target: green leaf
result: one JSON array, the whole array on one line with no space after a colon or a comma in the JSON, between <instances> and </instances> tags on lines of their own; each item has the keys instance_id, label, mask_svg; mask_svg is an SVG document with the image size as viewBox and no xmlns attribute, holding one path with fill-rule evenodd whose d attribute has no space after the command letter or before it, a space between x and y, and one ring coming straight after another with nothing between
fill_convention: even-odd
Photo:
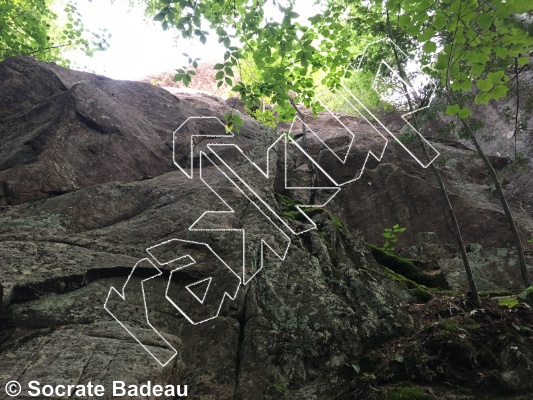
<instances>
[{"instance_id":1,"label":"green leaf","mask_svg":"<svg viewBox=\"0 0 533 400\"><path fill-rule=\"evenodd\" d=\"M475 99L475 103L478 104L488 104L491 98L491 96L486 92L482 93L480 93L476 95Z\"/></svg>"},{"instance_id":2,"label":"green leaf","mask_svg":"<svg viewBox=\"0 0 533 400\"><path fill-rule=\"evenodd\" d=\"M220 71L216 73L215 78L217 80L221 80L224 76L224 72L222 71Z\"/></svg>"},{"instance_id":3,"label":"green leaf","mask_svg":"<svg viewBox=\"0 0 533 400\"><path fill-rule=\"evenodd\" d=\"M490 14L492 13L482 13L478 15L476 20L478 24L481 28L486 28L490 27L493 21L493 16Z\"/></svg>"},{"instance_id":4,"label":"green leaf","mask_svg":"<svg viewBox=\"0 0 533 400\"><path fill-rule=\"evenodd\" d=\"M479 64L477 63L472 65L471 73L473 77L477 77L481 75L485 69L485 67L483 64Z\"/></svg>"},{"instance_id":5,"label":"green leaf","mask_svg":"<svg viewBox=\"0 0 533 400\"><path fill-rule=\"evenodd\" d=\"M163 21L165 19L166 15L166 13L160 13L156 15L155 15L153 19L155 21Z\"/></svg>"},{"instance_id":6,"label":"green leaf","mask_svg":"<svg viewBox=\"0 0 533 400\"><path fill-rule=\"evenodd\" d=\"M530 61L529 57L521 57L519 58L518 59L518 65L521 66L527 65Z\"/></svg>"},{"instance_id":7,"label":"green leaf","mask_svg":"<svg viewBox=\"0 0 533 400\"><path fill-rule=\"evenodd\" d=\"M218 63L214 65L213 69L216 70L220 70L224 69L224 65L220 63Z\"/></svg>"},{"instance_id":8,"label":"green leaf","mask_svg":"<svg viewBox=\"0 0 533 400\"><path fill-rule=\"evenodd\" d=\"M434 37L435 33L435 29L432 27L428 27L422 33L418 35L417 40L420 42L424 42L428 41Z\"/></svg>"},{"instance_id":9,"label":"green leaf","mask_svg":"<svg viewBox=\"0 0 533 400\"><path fill-rule=\"evenodd\" d=\"M420 35L420 31L419 27L418 27L414 25L410 25L407 29L407 34L411 36L416 37L419 35ZM424 40L420 40L421 43Z\"/></svg>"},{"instance_id":10,"label":"green leaf","mask_svg":"<svg viewBox=\"0 0 533 400\"><path fill-rule=\"evenodd\" d=\"M496 56L499 58L505 59L508 55L508 51L507 49L503 47L500 47L496 49Z\"/></svg>"},{"instance_id":11,"label":"green leaf","mask_svg":"<svg viewBox=\"0 0 533 400\"><path fill-rule=\"evenodd\" d=\"M399 17L398 22L399 26L403 28L409 25L411 21L411 18L409 14L404 14Z\"/></svg>"},{"instance_id":12,"label":"green leaf","mask_svg":"<svg viewBox=\"0 0 533 400\"><path fill-rule=\"evenodd\" d=\"M463 91L469 91L471 90L473 85L472 81L467 80L462 82L461 81L460 89Z\"/></svg>"},{"instance_id":13,"label":"green leaf","mask_svg":"<svg viewBox=\"0 0 533 400\"><path fill-rule=\"evenodd\" d=\"M226 76L225 78L225 82L229 85L232 85L232 81L231 78Z\"/></svg>"},{"instance_id":14,"label":"green leaf","mask_svg":"<svg viewBox=\"0 0 533 400\"><path fill-rule=\"evenodd\" d=\"M488 80L482 79L481 79L476 82L476 85L478 89L484 92L489 92L487 91L491 90L494 85L493 83Z\"/></svg>"},{"instance_id":15,"label":"green leaf","mask_svg":"<svg viewBox=\"0 0 533 400\"><path fill-rule=\"evenodd\" d=\"M445 26L446 22L446 16L440 12L437 12L433 21L433 25L434 27L437 31L442 29Z\"/></svg>"},{"instance_id":16,"label":"green leaf","mask_svg":"<svg viewBox=\"0 0 533 400\"><path fill-rule=\"evenodd\" d=\"M447 114L445 115L453 116L457 114L458 114L461 109L459 105L455 104L457 105L448 105L445 113Z\"/></svg>"},{"instance_id":17,"label":"green leaf","mask_svg":"<svg viewBox=\"0 0 533 400\"><path fill-rule=\"evenodd\" d=\"M399 353L395 353L394 358L397 362L402 363L404 362L404 357Z\"/></svg>"},{"instance_id":18,"label":"green leaf","mask_svg":"<svg viewBox=\"0 0 533 400\"><path fill-rule=\"evenodd\" d=\"M492 99L493 97L496 101L497 100L501 98L506 97L507 91L508 91L508 87L504 85L498 85L496 86L495 86L492 92Z\"/></svg>"},{"instance_id":19,"label":"green leaf","mask_svg":"<svg viewBox=\"0 0 533 400\"><path fill-rule=\"evenodd\" d=\"M432 41L427 41L423 46L423 51L426 53L432 53L436 51L437 47L436 48L436 43Z\"/></svg>"},{"instance_id":20,"label":"green leaf","mask_svg":"<svg viewBox=\"0 0 533 400\"><path fill-rule=\"evenodd\" d=\"M462 108L458 113L459 118L464 119L468 118L471 114L470 110L467 108Z\"/></svg>"},{"instance_id":21,"label":"green leaf","mask_svg":"<svg viewBox=\"0 0 533 400\"><path fill-rule=\"evenodd\" d=\"M504 76L505 74L505 72L500 70L501 71L491 72L486 76L488 77L485 79L491 83L495 84L499 83Z\"/></svg>"}]
</instances>

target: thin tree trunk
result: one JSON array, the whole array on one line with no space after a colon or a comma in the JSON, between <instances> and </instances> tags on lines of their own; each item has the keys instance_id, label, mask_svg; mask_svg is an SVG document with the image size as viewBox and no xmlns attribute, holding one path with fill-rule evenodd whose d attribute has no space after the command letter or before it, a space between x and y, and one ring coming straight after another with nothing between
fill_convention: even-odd
<instances>
[{"instance_id":1,"label":"thin tree trunk","mask_svg":"<svg viewBox=\"0 0 533 400\"><path fill-rule=\"evenodd\" d=\"M527 266L519 233L514 219L501 184L497 175L492 165L481 148L472 130L465 120L461 119L461 124L467 132L479 155L483 161L493 181L498 196L505 214L508 220L515 243L518 256L520 271L522 280L526 288L532 285L531 284L527 270ZM449 95L447 95L448 101L452 105Z\"/></svg>"},{"instance_id":2,"label":"thin tree trunk","mask_svg":"<svg viewBox=\"0 0 533 400\"><path fill-rule=\"evenodd\" d=\"M457 219L443 180L437 168L431 162L430 167L437 181L449 216L452 224L452 231L456 241L462 259L470 290L473 303L478 308L482 307L475 280L473 276L466 250ZM415 110L414 109L405 81L407 77L403 68L400 62L397 50L395 46L393 46L394 55L398 70L402 79L402 83L405 91L409 109L411 113ZM425 145L418 134L417 135L425 156L427 160L431 160ZM412 114L415 129L420 132L419 127L415 116ZM387 21L389 29L389 39L390 37L390 26L389 15L387 11Z\"/></svg>"}]
</instances>

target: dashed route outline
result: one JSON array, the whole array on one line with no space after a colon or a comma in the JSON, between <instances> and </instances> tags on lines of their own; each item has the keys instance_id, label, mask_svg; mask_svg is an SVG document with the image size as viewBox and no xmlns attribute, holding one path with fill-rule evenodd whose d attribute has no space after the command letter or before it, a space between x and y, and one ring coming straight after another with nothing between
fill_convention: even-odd
<instances>
[{"instance_id":1,"label":"dashed route outline","mask_svg":"<svg viewBox=\"0 0 533 400\"><path fill-rule=\"evenodd\" d=\"M103 307L163 368L177 355L177 351L150 322L150 310L147 304L145 288L154 278L163 279L163 273L159 267L172 267L164 295L167 301L193 325L202 324L217 317L226 300L234 301L241 286L248 284L263 269L266 252L272 253L281 261L285 260L291 244L291 238L316 228L315 223L300 209L325 206L338 194L342 187L361 178L370 156L380 162L388 144L388 138L381 133L382 129L425 169L439 156L439 152L411 125L406 117L430 105L402 115L403 119L424 143L430 156L427 162L422 161L341 82L341 88L334 93L343 98L353 109L383 140L383 145L379 152L369 148L365 159L358 171L353 171L353 177L341 181L336 179L295 140L287 134L281 134L266 151L266 166L264 170L250 159L236 143L226 143L234 136L217 117L190 117L177 128L173 135L173 162L188 179L194 179L195 138L199 137L224 139L224 143L208 143L206 151L200 150L198 157L199 163L198 174L201 181L220 199L226 210L205 210L189 227L189 231L204 232L228 231L240 233L242 237L242 266L235 270L220 257L208 243L181 239L170 239L145 249L150 256L137 262L120 291L111 286ZM319 193L327 199L320 204L296 206L311 227L307 229L297 230L262 197L243 176L234 170L222 151L231 147L267 181L271 178L269 155L275 147L282 147L285 166L285 189L293 191L304 190ZM213 222L216 218L230 216L235 212L229 201L220 194L211 182L214 178L203 173L206 166L217 173L217 179L224 179L237 190L238 195L257 210L276 234L268 237L253 238L260 249L260 264L255 270L247 267L246 253L251 240L245 229L233 227L213 227ZM289 145L306 157L312 165L331 181L331 186L317 187L296 187L288 186L287 172ZM131 328L117 317L118 312L109 305L110 300L122 307L128 301L131 289L142 290L146 320L145 329L153 331L153 336L140 338L133 333ZM356 142L354 133L325 106L326 110L351 137L344 157L340 157L308 126L296 116L289 132L296 130L296 124L303 126L323 144L324 148L335 156L339 163L339 168L348 168L347 161ZM207 261L210 267L217 266L212 274L192 283L182 282L175 276L189 268L199 268ZM379 85L384 67L409 90L416 90L383 60L378 67L373 88L383 99L385 95ZM190 135L190 147L187 160L177 159L177 135ZM405 54L391 39L384 39L369 44L362 53L357 69L362 66L368 47L378 44L388 44ZM139 288L129 281L140 268L150 271L150 276L142 280ZM214 132L197 132L195 122L213 122ZM191 254L191 247L201 249L202 257L195 259ZM203 287L203 293L195 291ZM181 302L175 299L180 295Z\"/></svg>"}]
</instances>

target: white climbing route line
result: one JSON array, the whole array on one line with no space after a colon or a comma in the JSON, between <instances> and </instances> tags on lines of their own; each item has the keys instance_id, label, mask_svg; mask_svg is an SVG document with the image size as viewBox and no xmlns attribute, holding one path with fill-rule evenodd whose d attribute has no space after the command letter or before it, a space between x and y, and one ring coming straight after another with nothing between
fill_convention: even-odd
<instances>
[{"instance_id":1,"label":"white climbing route line","mask_svg":"<svg viewBox=\"0 0 533 400\"><path fill-rule=\"evenodd\" d=\"M150 316L153 312L148 305L144 286L166 278L160 268L164 267L168 276L164 298L191 324L200 324L218 317L226 300L235 300L240 287L249 283L264 267L266 254L272 254L281 261L285 260L293 237L316 228L316 224L302 209L313 207L324 207L336 196L343 186L360 178L370 157L381 161L388 143L386 133L401 145L422 167L426 168L440 155L405 118L411 113L402 114L402 118L423 141L430 155L429 161L422 161L341 82L341 89L335 91L371 128L372 139L360 137L325 106L336 128L347 133L350 139L348 145L342 148L342 154L329 147L320 135L297 116L289 131L294 133L299 125L320 141L333 162L327 163L320 159L315 160L300 142L285 134L280 135L266 151L266 165L264 169L249 158L238 145L231 142L236 138L217 117L190 117L177 128L173 135L173 162L188 179L195 179L194 170L198 169L199 180L219 198L226 210L206 210L187 228L192 232L206 232L204 242L176 239L168 240L145 249L150 257L140 261L134 266L121 291L111 287L103 306L119 324L163 367L176 357L177 351L150 322ZM270 160L275 149L283 152L285 190L293 196L303 198L313 193L315 198L322 199L318 204L295 206L308 225L293 226L272 204L272 199L267 198L253 187L270 188L275 177ZM289 151L295 152L321 173L331 184L324 186L290 186L288 177ZM213 232L230 232L242 238L241 259L232 263L222 258L208 243ZM132 328L122 320L126 303L136 293L142 293L146 324ZM254 218L263 221L262 232L248 232L240 226L236 226L235 207L243 202L248 205L247 212L254 212ZM388 68L396 80L402 82L404 87L411 87L383 60L378 69L373 87L380 96L387 96L379 85L383 68ZM190 139L185 157L182 149L178 153L178 139L185 136ZM253 171L253 181L231 167L238 164L241 172L244 165ZM150 275L139 283L130 278L143 269L143 276ZM224 195L226 188L233 188L231 199ZM361 58L360 67L369 46L383 41L378 41L366 47ZM390 40L386 44L398 47Z\"/></svg>"}]
</instances>

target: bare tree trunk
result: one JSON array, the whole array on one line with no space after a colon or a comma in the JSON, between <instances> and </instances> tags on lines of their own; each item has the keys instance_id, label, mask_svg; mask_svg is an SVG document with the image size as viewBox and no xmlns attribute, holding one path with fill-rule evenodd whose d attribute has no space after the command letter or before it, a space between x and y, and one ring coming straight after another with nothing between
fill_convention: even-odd
<instances>
[{"instance_id":1,"label":"bare tree trunk","mask_svg":"<svg viewBox=\"0 0 533 400\"><path fill-rule=\"evenodd\" d=\"M437 168L431 162L430 167L437 181L450 219L452 224L452 231L462 259L470 290L472 300L476 308L481 308L482 306L479 296L475 280L473 276L466 250L457 219L443 180ZM401 77L407 100L410 112L412 113L414 109L408 90L405 83L407 76L400 62L396 47L392 46L397 67ZM417 133L417 136L427 160L431 160L425 145ZM415 115L413 114L413 125L417 131L420 131ZM387 21L389 29L389 39L391 37L389 15L387 11Z\"/></svg>"},{"instance_id":2,"label":"bare tree trunk","mask_svg":"<svg viewBox=\"0 0 533 400\"><path fill-rule=\"evenodd\" d=\"M497 175L492 165L481 148L477 140L473 131L465 120L461 119L461 124L467 132L471 140L475 147L478 154L483 161L493 181L498 196L505 214L508 220L515 243L518 256L519 266L522 280L526 288L532 285L531 284L527 270L527 266L519 233L514 219L501 184ZM451 105L451 100L448 94L448 101Z\"/></svg>"}]
</instances>

